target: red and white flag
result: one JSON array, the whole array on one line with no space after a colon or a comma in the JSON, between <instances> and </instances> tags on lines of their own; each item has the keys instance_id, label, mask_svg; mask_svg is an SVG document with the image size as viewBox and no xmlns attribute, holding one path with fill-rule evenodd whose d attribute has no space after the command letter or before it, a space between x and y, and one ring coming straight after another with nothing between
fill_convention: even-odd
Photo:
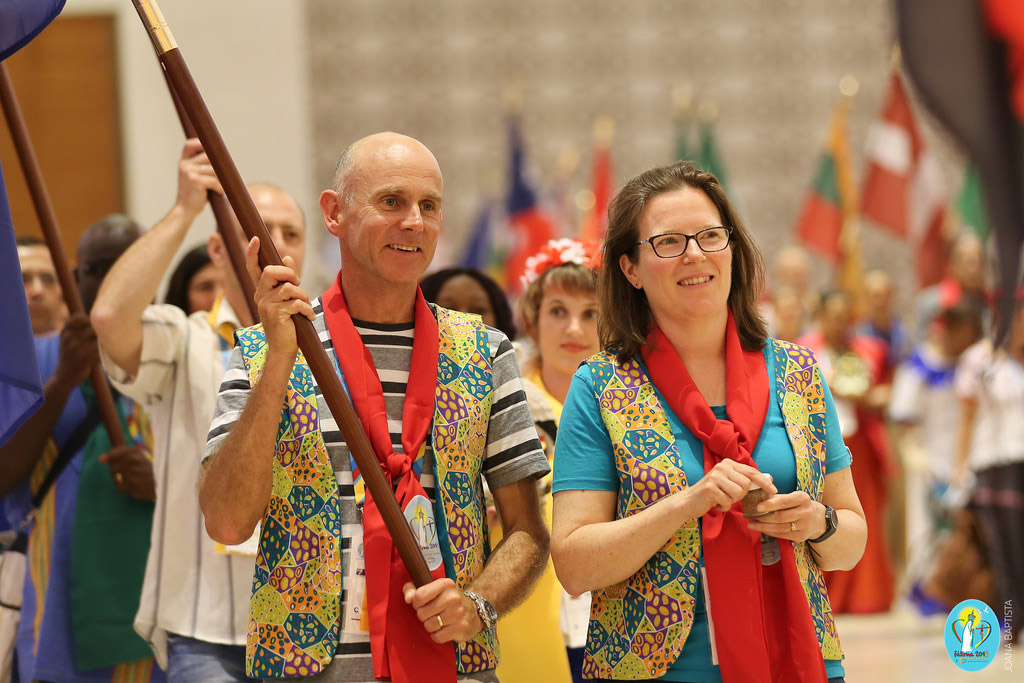
<instances>
[{"instance_id":1,"label":"red and white flag","mask_svg":"<svg viewBox=\"0 0 1024 683\"><path fill-rule=\"evenodd\" d=\"M614 124L610 117L600 115L594 123L594 147L592 167L591 196L592 202L582 220L578 235L584 239L603 240L608 226L608 205L613 195L614 187L611 153L611 146Z\"/></svg>"},{"instance_id":2,"label":"red and white flag","mask_svg":"<svg viewBox=\"0 0 1024 683\"><path fill-rule=\"evenodd\" d=\"M945 228L948 206L948 196L937 161L927 147L916 120L899 73L894 71L890 80L890 87L879 118L869 132L867 155L867 171L862 193L861 213L880 227L910 242L916 253L918 283L922 288L941 281L945 271L946 237Z\"/></svg>"}]
</instances>

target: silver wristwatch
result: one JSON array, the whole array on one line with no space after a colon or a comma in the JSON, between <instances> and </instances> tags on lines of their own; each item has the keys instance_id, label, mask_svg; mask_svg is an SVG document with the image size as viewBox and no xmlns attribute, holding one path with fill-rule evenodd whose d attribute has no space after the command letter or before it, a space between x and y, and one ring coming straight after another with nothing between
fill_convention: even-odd
<instances>
[{"instance_id":1,"label":"silver wristwatch","mask_svg":"<svg viewBox=\"0 0 1024 683\"><path fill-rule=\"evenodd\" d=\"M494 629L498 619L497 612L491 603L485 598L471 591L466 591L463 593L475 603L478 616L483 624L485 632Z\"/></svg>"}]
</instances>

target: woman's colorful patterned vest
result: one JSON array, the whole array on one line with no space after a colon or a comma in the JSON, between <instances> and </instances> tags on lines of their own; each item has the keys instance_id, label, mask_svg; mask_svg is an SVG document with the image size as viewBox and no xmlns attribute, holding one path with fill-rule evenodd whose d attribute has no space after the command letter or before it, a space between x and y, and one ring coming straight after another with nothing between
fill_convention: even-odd
<instances>
[{"instance_id":1,"label":"woman's colorful patterned vest","mask_svg":"<svg viewBox=\"0 0 1024 683\"><path fill-rule=\"evenodd\" d=\"M286 395L286 408L279 426L271 497L263 523L255 569L246 652L247 675L256 678L284 678L316 675L332 661L339 640L341 599L340 502L337 483L320 428L312 374L301 352L291 373ZM464 590L480 572L489 552L480 475L492 399L492 380L487 332L479 318L435 307L439 332L439 357L434 419L431 436L439 501L439 523L448 530L441 542L447 574ZM458 671L464 674L496 667L498 659L497 641L493 631L481 633L468 643L456 643ZM239 330L237 336L251 387L258 380L265 363L266 343L261 325Z\"/></svg>"},{"instance_id":2,"label":"woman's colorful patterned vest","mask_svg":"<svg viewBox=\"0 0 1024 683\"><path fill-rule=\"evenodd\" d=\"M592 593L592 608L583 669L585 677L631 680L662 677L679 656L692 626L701 548L697 519L687 522L634 576L624 582ZM619 365L612 354L603 353L588 359L602 418L612 441L620 488L617 507L617 519L637 513L660 499L688 486L665 410L659 401L651 382L640 363L633 359ZM776 366L775 388L796 459L798 487L819 501L823 492L825 452L825 401L820 371L811 351L791 343L770 340ZM799 574L806 593L824 658L840 659L842 655L822 573L815 563L805 542L794 545Z\"/></svg>"}]
</instances>

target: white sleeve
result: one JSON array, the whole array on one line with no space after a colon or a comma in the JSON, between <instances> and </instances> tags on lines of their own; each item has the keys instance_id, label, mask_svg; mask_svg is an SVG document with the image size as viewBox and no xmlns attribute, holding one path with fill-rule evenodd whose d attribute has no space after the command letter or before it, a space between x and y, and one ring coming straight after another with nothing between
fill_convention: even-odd
<instances>
[{"instance_id":1,"label":"white sleeve","mask_svg":"<svg viewBox=\"0 0 1024 683\"><path fill-rule=\"evenodd\" d=\"M991 342L984 340L971 347L962 354L958 363L954 381L954 389L957 396L961 398L976 398L982 393L985 369L988 365L991 355Z\"/></svg>"},{"instance_id":2,"label":"white sleeve","mask_svg":"<svg viewBox=\"0 0 1024 683\"><path fill-rule=\"evenodd\" d=\"M889 417L896 422L911 423L919 421L922 416L922 402L924 398L924 381L919 372L912 366L908 364L901 364L897 370L892 385L889 409Z\"/></svg>"},{"instance_id":3,"label":"white sleeve","mask_svg":"<svg viewBox=\"0 0 1024 683\"><path fill-rule=\"evenodd\" d=\"M183 311L175 305L149 305L142 315L143 337L139 368L136 376L131 376L119 366L101 349L101 359L104 369L118 391L145 405L158 403L172 391L174 371L184 355L185 343L189 333L189 320Z\"/></svg>"}]
</instances>

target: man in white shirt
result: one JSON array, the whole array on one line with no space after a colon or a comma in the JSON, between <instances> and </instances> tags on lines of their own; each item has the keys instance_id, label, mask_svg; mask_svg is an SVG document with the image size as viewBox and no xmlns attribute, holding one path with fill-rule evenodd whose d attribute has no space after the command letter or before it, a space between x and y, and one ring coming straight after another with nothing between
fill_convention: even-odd
<instances>
[{"instance_id":1,"label":"man in white shirt","mask_svg":"<svg viewBox=\"0 0 1024 683\"><path fill-rule=\"evenodd\" d=\"M208 246L213 263L224 272L225 292L212 308L189 316L172 305L151 305L160 282L194 220L206 204L208 191L223 191L198 140L187 140L179 165L177 198L170 212L116 262L105 279L92 312L92 321L98 335L104 367L119 390L145 405L154 431L154 465L157 500L145 581L134 628L151 644L170 681L244 680L244 652L254 556L217 545L206 535L196 496L196 484L215 400L236 328L253 324L241 288L232 272L223 241L217 233L210 237ZM305 249L304 215L296 202L280 188L261 183L248 189L282 256L300 273Z\"/></svg>"}]
</instances>

